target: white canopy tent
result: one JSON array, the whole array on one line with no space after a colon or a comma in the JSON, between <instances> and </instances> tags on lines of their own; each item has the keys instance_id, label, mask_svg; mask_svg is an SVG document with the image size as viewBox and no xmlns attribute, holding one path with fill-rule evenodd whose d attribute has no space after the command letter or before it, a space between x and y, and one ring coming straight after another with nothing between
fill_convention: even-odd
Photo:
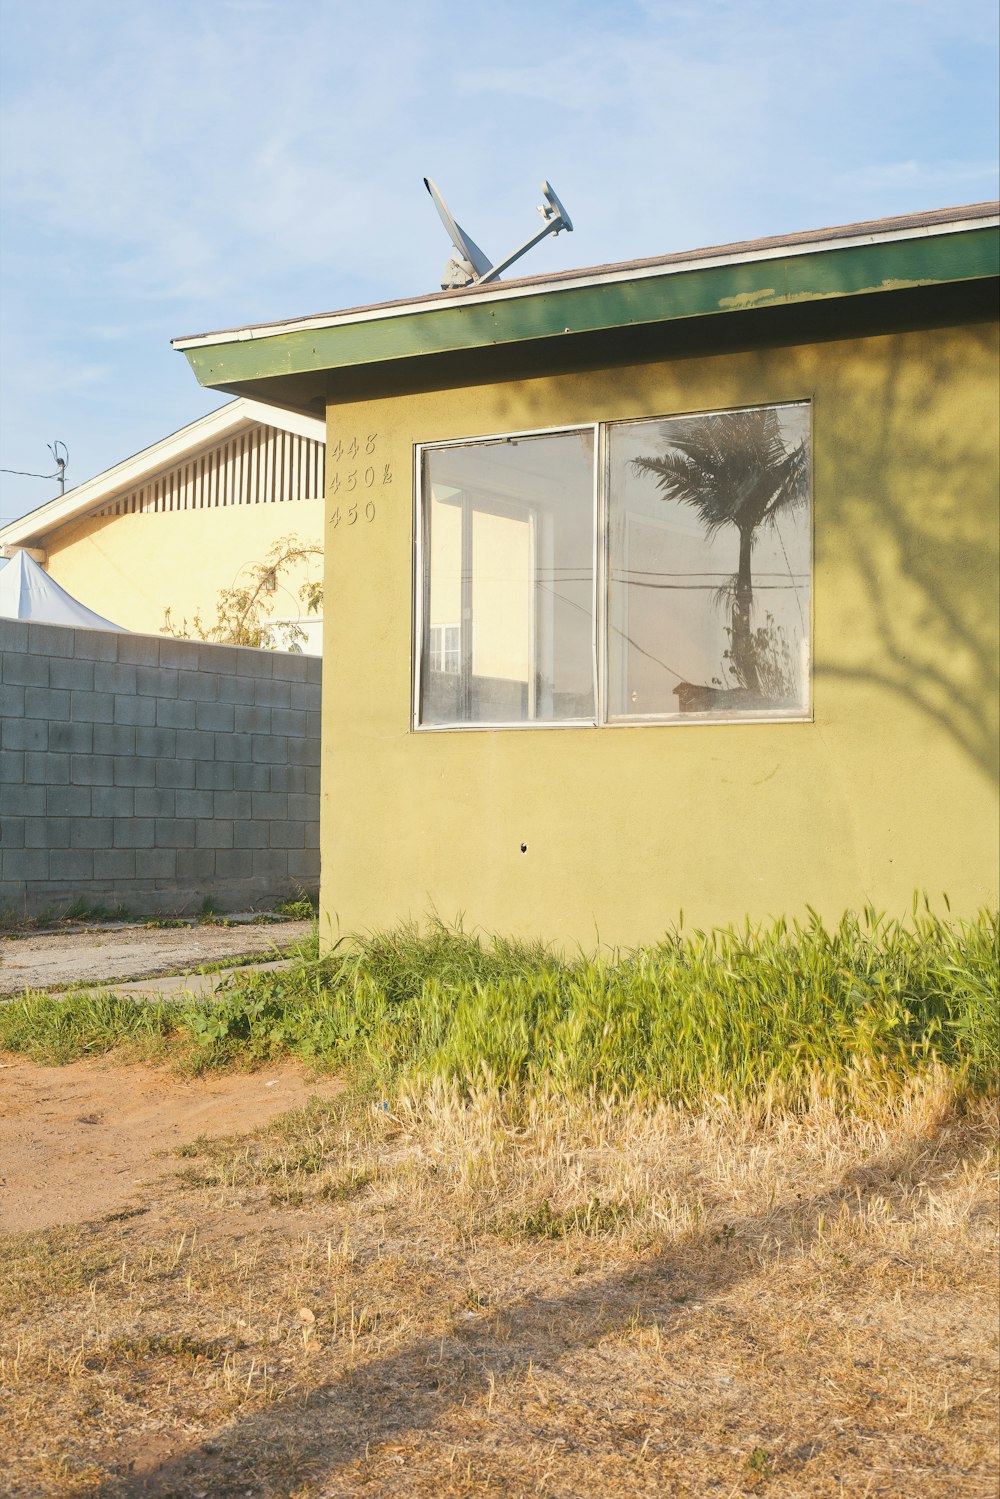
<instances>
[{"instance_id":1,"label":"white canopy tent","mask_svg":"<svg viewBox=\"0 0 1000 1499\"><path fill-rule=\"evenodd\" d=\"M4 568L0 569L0 617L75 627L127 633L123 628L95 613L70 595L22 550L18 550Z\"/></svg>"}]
</instances>

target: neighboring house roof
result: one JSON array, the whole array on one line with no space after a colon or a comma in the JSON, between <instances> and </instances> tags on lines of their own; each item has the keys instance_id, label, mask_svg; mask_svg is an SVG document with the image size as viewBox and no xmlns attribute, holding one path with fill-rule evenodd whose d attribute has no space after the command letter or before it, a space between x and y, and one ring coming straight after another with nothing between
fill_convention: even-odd
<instances>
[{"instance_id":1,"label":"neighboring house roof","mask_svg":"<svg viewBox=\"0 0 1000 1499\"><path fill-rule=\"evenodd\" d=\"M1000 203L985 203L702 249L667 256L497 282L336 312L179 338L172 345L186 355L200 383L213 388L274 394L307 410L321 406L324 390L317 373L332 370L350 371L446 354L495 351L501 346L696 318L974 280L996 274Z\"/></svg>"},{"instance_id":2,"label":"neighboring house roof","mask_svg":"<svg viewBox=\"0 0 1000 1499\"><path fill-rule=\"evenodd\" d=\"M0 529L0 548L11 549L32 544L68 523L92 514L113 513L115 504L123 500L134 510L138 495L140 508L146 508L147 492L150 508L176 508L159 500L159 480L166 481L183 468L185 461L212 450L246 430L262 427L304 440L314 457L312 482L322 484L322 447L325 442L325 424L322 419L251 399L239 398L223 406Z\"/></svg>"}]
</instances>

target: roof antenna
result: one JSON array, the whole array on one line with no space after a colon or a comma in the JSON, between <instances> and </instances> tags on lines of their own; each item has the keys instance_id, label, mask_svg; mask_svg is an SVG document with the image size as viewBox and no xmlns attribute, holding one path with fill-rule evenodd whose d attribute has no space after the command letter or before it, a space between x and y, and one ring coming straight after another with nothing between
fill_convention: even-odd
<instances>
[{"instance_id":1,"label":"roof antenna","mask_svg":"<svg viewBox=\"0 0 1000 1499\"><path fill-rule=\"evenodd\" d=\"M57 471L53 474L42 474L31 471L19 471L6 468L0 468L0 472L21 476L42 478L44 479L57 478L60 486L60 495L65 494L65 474L68 461L68 450L63 442L57 440L52 444L47 445L57 466Z\"/></svg>"},{"instance_id":2,"label":"roof antenna","mask_svg":"<svg viewBox=\"0 0 1000 1499\"><path fill-rule=\"evenodd\" d=\"M456 252L446 265L441 284L443 290L473 285L481 285L498 279L503 272L549 234L557 235L562 230L573 231L571 219L548 182L542 182L543 203L537 209L545 221L544 226L504 259L494 264L463 230L452 216L440 192L431 179L423 179Z\"/></svg>"}]
</instances>

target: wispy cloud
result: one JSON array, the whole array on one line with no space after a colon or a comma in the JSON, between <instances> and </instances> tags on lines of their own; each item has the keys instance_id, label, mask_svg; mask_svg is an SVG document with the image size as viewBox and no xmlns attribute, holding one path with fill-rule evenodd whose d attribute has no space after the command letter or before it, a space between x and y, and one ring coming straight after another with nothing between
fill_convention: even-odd
<instances>
[{"instance_id":1,"label":"wispy cloud","mask_svg":"<svg viewBox=\"0 0 1000 1499\"><path fill-rule=\"evenodd\" d=\"M33 0L32 6L6 6L0 148L2 179L5 433L51 441L52 401L43 402L42 368L107 369L58 410L78 426L77 461L96 469L154 438L161 415L177 424L213 404L167 347L170 335L431 290L449 250L420 180L434 175L473 236L494 256L514 247L534 225L539 180L551 177L578 229L535 251L533 268L592 263L988 196L993 190L996 7L985 0L842 0L836 7L781 0L515 0L499 10L456 9L452 0L368 0L364 7L316 5L313 0L180 0L139 7L125 0Z\"/></svg>"}]
</instances>

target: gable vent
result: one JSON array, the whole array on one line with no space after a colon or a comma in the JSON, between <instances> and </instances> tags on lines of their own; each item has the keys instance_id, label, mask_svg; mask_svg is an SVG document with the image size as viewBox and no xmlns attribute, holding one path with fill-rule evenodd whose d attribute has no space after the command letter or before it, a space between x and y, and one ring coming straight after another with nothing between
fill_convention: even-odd
<instances>
[{"instance_id":1,"label":"gable vent","mask_svg":"<svg viewBox=\"0 0 1000 1499\"><path fill-rule=\"evenodd\" d=\"M176 465L91 513L100 517L140 513L159 513L220 508L224 506L287 503L323 495L325 443L260 424L225 440L213 448Z\"/></svg>"}]
</instances>

